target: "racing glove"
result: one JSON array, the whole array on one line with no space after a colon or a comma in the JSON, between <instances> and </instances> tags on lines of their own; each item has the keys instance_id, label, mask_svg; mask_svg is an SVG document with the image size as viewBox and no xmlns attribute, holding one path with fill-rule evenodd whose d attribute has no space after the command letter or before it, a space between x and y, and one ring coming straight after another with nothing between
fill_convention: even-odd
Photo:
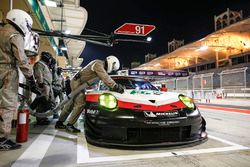
<instances>
[{"instance_id":1,"label":"racing glove","mask_svg":"<svg viewBox=\"0 0 250 167\"><path fill-rule=\"evenodd\" d=\"M122 85L118 84L116 84L112 89L111 87L111 91L114 91L122 94L123 92L124 94L124 89Z\"/></svg>"},{"instance_id":2,"label":"racing glove","mask_svg":"<svg viewBox=\"0 0 250 167\"><path fill-rule=\"evenodd\" d=\"M29 85L31 91L36 94L39 95L41 95L41 91L38 87L33 76L32 76L28 78L27 77L27 81Z\"/></svg>"},{"instance_id":3,"label":"racing glove","mask_svg":"<svg viewBox=\"0 0 250 167\"><path fill-rule=\"evenodd\" d=\"M38 87L41 89L45 88L44 87L44 83L38 83Z\"/></svg>"}]
</instances>

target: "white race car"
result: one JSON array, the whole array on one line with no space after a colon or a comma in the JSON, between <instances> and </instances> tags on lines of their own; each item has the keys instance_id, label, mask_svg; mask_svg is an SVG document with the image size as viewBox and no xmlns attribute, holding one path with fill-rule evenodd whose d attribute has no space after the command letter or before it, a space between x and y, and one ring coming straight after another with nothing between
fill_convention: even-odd
<instances>
[{"instance_id":1,"label":"white race car","mask_svg":"<svg viewBox=\"0 0 250 167\"><path fill-rule=\"evenodd\" d=\"M135 77L113 76L115 82L124 86L125 92L122 94L115 92L109 91L108 87L102 82L99 83L97 90L88 91L86 95L85 122L85 134L88 142L96 145L107 146L137 147L166 146L188 144L202 141L207 138L207 134L205 131L206 123L192 99L182 94L167 92L161 92L149 82L143 79Z\"/></svg>"}]
</instances>

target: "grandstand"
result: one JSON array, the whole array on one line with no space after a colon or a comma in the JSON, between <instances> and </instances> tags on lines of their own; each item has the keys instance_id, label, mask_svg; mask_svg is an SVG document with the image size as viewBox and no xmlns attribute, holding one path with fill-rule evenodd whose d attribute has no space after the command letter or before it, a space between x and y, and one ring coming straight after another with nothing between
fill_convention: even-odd
<instances>
[{"instance_id":1,"label":"grandstand","mask_svg":"<svg viewBox=\"0 0 250 167\"><path fill-rule=\"evenodd\" d=\"M239 16L224 28L222 26L218 21L228 15L233 17L229 10L221 16L215 17L215 23L218 23L219 27L214 29L220 29L199 40L183 46L171 52L161 56L147 63L141 65L134 69L141 70L184 70L190 73L190 76L178 78L166 78L158 82L166 82L168 89L174 91L184 92L195 98L205 98L209 94L215 97L223 98L236 97L242 97L246 98L250 97L250 18L243 19L243 17L234 11L235 15Z\"/></svg>"}]
</instances>

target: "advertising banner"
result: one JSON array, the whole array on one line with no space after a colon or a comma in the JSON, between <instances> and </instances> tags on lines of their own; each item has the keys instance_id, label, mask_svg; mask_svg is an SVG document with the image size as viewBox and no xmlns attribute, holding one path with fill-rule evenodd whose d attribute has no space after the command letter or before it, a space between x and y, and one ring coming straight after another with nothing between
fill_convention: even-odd
<instances>
[{"instance_id":1,"label":"advertising banner","mask_svg":"<svg viewBox=\"0 0 250 167\"><path fill-rule=\"evenodd\" d=\"M163 77L185 77L189 75L190 74L186 71L176 70L128 70L128 75L135 76L146 76Z\"/></svg>"}]
</instances>

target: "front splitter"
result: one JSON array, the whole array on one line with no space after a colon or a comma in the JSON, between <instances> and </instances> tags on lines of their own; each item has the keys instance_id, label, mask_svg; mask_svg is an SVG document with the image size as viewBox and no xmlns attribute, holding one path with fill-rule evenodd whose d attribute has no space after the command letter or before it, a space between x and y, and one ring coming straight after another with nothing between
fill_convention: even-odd
<instances>
[{"instance_id":1,"label":"front splitter","mask_svg":"<svg viewBox=\"0 0 250 167\"><path fill-rule=\"evenodd\" d=\"M114 148L131 149L141 149L161 147L166 147L183 146L191 146L199 144L204 142L207 141L207 132L202 132L201 136L198 138L192 140L176 142L162 142L158 143L142 144L137 144L119 143L114 143L108 142L104 140L100 139L95 139L90 137L86 135L85 136L88 143L94 145L104 147Z\"/></svg>"}]
</instances>

